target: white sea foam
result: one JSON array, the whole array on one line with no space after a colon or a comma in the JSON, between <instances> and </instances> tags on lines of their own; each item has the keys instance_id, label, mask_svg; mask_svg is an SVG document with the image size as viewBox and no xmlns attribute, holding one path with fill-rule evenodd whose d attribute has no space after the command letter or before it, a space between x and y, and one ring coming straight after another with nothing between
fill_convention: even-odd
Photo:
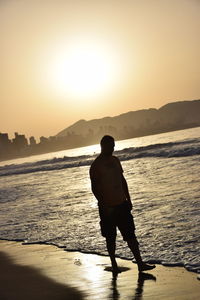
<instances>
[{"instance_id":1,"label":"white sea foam","mask_svg":"<svg viewBox=\"0 0 200 300\"><path fill-rule=\"evenodd\" d=\"M182 157L198 155L200 154L200 137L195 139L189 139L186 141L173 142L154 144L146 146L136 147L131 147L116 151L115 153L119 158L120 160L124 161L138 158L161 157L165 158L174 157ZM13 164L2 166L0 168L0 176L4 176L31 173L45 171L50 171L83 166L89 166L94 159L96 155L92 155L70 156L59 157L55 157L51 159L47 159L34 162L31 163Z\"/></svg>"}]
</instances>

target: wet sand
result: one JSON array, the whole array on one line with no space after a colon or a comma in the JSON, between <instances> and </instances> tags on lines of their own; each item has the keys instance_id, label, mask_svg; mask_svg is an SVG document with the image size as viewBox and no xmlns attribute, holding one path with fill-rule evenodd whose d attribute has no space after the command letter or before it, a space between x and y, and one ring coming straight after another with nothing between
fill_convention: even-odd
<instances>
[{"instance_id":1,"label":"wet sand","mask_svg":"<svg viewBox=\"0 0 200 300\"><path fill-rule=\"evenodd\" d=\"M30 300L34 299L40 300L75 299L85 299L92 300L99 299L103 300L112 299L116 300L121 299L152 299L179 299L181 300L200 299L200 282L197 278L197 274L187 271L181 267L166 267L159 265L153 270L138 276L137 266L130 261L126 260L118 259L118 263L122 271L117 278L113 278L110 268L110 262L108 257L91 254L84 254L77 252L68 252L53 246L45 245L23 245L19 242L0 241L0 300L21 300L26 299Z\"/></svg>"}]
</instances>

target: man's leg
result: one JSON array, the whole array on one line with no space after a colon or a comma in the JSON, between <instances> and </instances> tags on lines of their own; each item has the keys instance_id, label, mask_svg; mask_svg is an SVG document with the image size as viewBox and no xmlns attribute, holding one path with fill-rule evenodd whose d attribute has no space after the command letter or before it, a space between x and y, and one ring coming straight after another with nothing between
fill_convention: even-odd
<instances>
[{"instance_id":1,"label":"man's leg","mask_svg":"<svg viewBox=\"0 0 200 300\"><path fill-rule=\"evenodd\" d=\"M131 213L129 208L128 208L126 203L124 203L121 207L118 217L118 227L123 237L124 241L127 241L129 247L134 256L137 263L139 272L145 271L146 270L150 270L154 268L156 267L151 265L146 264L143 262L141 257L139 248L139 244L135 235L135 227L132 214Z\"/></svg>"},{"instance_id":2,"label":"man's leg","mask_svg":"<svg viewBox=\"0 0 200 300\"><path fill-rule=\"evenodd\" d=\"M101 220L100 223L102 236L106 238L106 243L107 249L111 262L113 274L117 274L121 272L120 271L118 268L117 263L115 258L116 242L117 231L115 219L115 209L113 208L103 208L105 209L99 207L99 212Z\"/></svg>"},{"instance_id":3,"label":"man's leg","mask_svg":"<svg viewBox=\"0 0 200 300\"><path fill-rule=\"evenodd\" d=\"M143 264L139 248L139 244L135 236L134 238L132 238L128 240L127 239L127 243L130 249L133 254L138 265L138 266Z\"/></svg>"},{"instance_id":4,"label":"man's leg","mask_svg":"<svg viewBox=\"0 0 200 300\"><path fill-rule=\"evenodd\" d=\"M120 273L120 269L119 271L118 267L115 257L116 241L116 237L106 237L106 243L108 252L110 257L113 273L118 274L116 273Z\"/></svg>"},{"instance_id":5,"label":"man's leg","mask_svg":"<svg viewBox=\"0 0 200 300\"><path fill-rule=\"evenodd\" d=\"M139 272L150 270L156 267L154 266L156 265L150 265L143 262L141 256L139 248L139 244L136 237L134 235L134 237L128 240L127 239L127 243L135 258L136 262L137 263Z\"/></svg>"}]
</instances>

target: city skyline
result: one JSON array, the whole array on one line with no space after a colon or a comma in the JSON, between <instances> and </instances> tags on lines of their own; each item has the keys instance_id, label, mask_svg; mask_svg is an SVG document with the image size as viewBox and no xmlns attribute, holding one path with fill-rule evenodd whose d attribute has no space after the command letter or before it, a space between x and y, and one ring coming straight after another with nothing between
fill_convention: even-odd
<instances>
[{"instance_id":1,"label":"city skyline","mask_svg":"<svg viewBox=\"0 0 200 300\"><path fill-rule=\"evenodd\" d=\"M112 1L65 1L61 0L23 1L9 1L0 1L0 35L1 49L0 60L1 68L0 72L1 82L0 94L1 104L0 132L8 132L11 137L15 131L22 132L27 136L35 136L37 140L41 136L52 136L61 130L81 119L89 120L109 116L115 116L119 114L141 109L158 108L171 101L191 100L200 98L200 62L199 58L200 48L200 1L178 0L168 1L162 0L154 1Z\"/></svg>"},{"instance_id":2,"label":"city skyline","mask_svg":"<svg viewBox=\"0 0 200 300\"><path fill-rule=\"evenodd\" d=\"M196 127L200 127L200 121L199 117L200 113L200 100L196 100L192 101L187 101L173 102L163 106L159 109L149 109L129 112L113 117L89 120L91 121L80 120L74 124L62 130L54 136L44 137L46 136L40 136L38 143L33 135L27 139L25 135L15 132L15 136L13 139L9 139L8 133L0 132L0 160L3 160L40 154L74 148L97 144L102 137L107 134L112 135L117 140L121 140L173 131Z\"/></svg>"}]
</instances>

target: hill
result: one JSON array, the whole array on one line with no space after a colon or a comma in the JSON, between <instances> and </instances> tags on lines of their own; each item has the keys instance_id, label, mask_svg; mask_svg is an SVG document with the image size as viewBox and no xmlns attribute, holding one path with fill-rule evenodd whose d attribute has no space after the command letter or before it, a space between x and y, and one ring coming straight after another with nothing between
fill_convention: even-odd
<instances>
[{"instance_id":1,"label":"hill","mask_svg":"<svg viewBox=\"0 0 200 300\"><path fill-rule=\"evenodd\" d=\"M86 143L97 143L102 135L109 134L114 136L117 140L147 135L188 128L200 126L200 100L195 100L191 101L186 101L172 102L165 105L158 109L153 108L135 111L132 111L112 117L106 117L87 121L85 120L80 120L57 134L56 137L61 137L74 136L84 138Z\"/></svg>"}]
</instances>

